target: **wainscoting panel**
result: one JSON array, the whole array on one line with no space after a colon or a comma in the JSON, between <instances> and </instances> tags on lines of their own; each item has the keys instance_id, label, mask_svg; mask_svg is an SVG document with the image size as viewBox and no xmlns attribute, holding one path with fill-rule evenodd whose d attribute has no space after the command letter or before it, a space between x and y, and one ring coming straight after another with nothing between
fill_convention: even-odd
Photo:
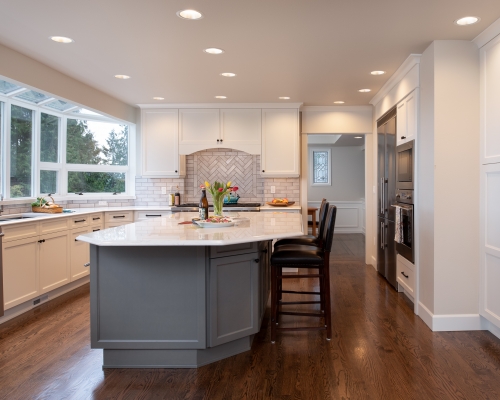
<instances>
[{"instance_id":1,"label":"wainscoting panel","mask_svg":"<svg viewBox=\"0 0 500 400\"><path fill-rule=\"evenodd\" d=\"M335 232L340 233L365 233L365 203L363 200L359 201L342 201L328 200L331 205L335 205L337 208L337 214L335 228ZM321 204L321 201L308 201L308 207L314 207L318 208L318 212L316 214L317 218L319 218L319 208Z\"/></svg>"}]
</instances>

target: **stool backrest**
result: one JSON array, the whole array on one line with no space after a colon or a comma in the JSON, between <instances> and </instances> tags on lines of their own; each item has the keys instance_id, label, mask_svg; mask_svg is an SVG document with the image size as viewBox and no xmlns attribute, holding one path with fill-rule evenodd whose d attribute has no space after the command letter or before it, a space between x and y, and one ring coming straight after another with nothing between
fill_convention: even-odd
<instances>
[{"instance_id":1,"label":"stool backrest","mask_svg":"<svg viewBox=\"0 0 500 400\"><path fill-rule=\"evenodd\" d=\"M323 198L322 201L320 208L319 215L319 221L318 238L322 240L325 227L326 220L329 204L325 198Z\"/></svg>"},{"instance_id":2,"label":"stool backrest","mask_svg":"<svg viewBox=\"0 0 500 400\"><path fill-rule=\"evenodd\" d=\"M331 251L333 240L337 209L336 206L329 206L327 214L325 230L323 236L323 250L327 252Z\"/></svg>"}]
</instances>

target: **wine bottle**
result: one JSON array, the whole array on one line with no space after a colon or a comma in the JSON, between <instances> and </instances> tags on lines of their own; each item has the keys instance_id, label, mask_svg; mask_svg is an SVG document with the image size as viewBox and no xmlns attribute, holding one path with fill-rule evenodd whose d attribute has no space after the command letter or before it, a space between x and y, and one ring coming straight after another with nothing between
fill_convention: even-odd
<instances>
[{"instance_id":1,"label":"wine bottle","mask_svg":"<svg viewBox=\"0 0 500 400\"><path fill-rule=\"evenodd\" d=\"M177 190L174 196L174 205L178 206L179 204L180 206L180 197L179 188L177 185Z\"/></svg>"},{"instance_id":2,"label":"wine bottle","mask_svg":"<svg viewBox=\"0 0 500 400\"><path fill-rule=\"evenodd\" d=\"M199 219L204 220L208 218L209 207L208 202L206 195L206 190L202 188L202 193L199 204Z\"/></svg>"}]
</instances>

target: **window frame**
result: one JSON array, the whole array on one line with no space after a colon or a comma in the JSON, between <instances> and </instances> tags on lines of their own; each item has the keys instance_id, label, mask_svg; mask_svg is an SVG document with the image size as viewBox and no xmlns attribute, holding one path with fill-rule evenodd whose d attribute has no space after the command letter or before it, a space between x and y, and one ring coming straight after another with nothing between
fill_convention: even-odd
<instances>
[{"instance_id":1,"label":"window frame","mask_svg":"<svg viewBox=\"0 0 500 400\"><path fill-rule=\"evenodd\" d=\"M310 185L313 186L332 186L332 172L331 147L323 147L315 146L313 147L309 147L309 157ZM314 182L314 152L327 152L328 172L328 181L324 183L318 183Z\"/></svg>"},{"instance_id":2,"label":"window frame","mask_svg":"<svg viewBox=\"0 0 500 400\"><path fill-rule=\"evenodd\" d=\"M2 119L0 123L0 163L3 163L0 167L0 191L7 202L29 202L36 197L45 195L49 193L40 193L40 178L41 170L57 171L57 193L52 194L60 200L116 199L117 195L106 192L94 193L84 192L83 196L68 192L68 171L87 172L108 172L125 173L125 193L119 193L120 198L135 198L135 165L136 125L130 122L101 115L93 115L73 113L75 108L71 108L64 112L59 112L43 105L58 99L52 96L41 104L36 104L12 97L25 90L38 90L23 87L6 95L0 93L0 107L2 107ZM120 124L128 126L128 166L106 165L74 164L66 164L67 118L72 119ZM11 108L12 104L31 110L33 114L31 172L31 197L24 197L12 198L10 194L10 178ZM40 161L41 147L41 113L48 114L59 118L58 147L58 163ZM74 105L79 108L83 106Z\"/></svg>"}]
</instances>

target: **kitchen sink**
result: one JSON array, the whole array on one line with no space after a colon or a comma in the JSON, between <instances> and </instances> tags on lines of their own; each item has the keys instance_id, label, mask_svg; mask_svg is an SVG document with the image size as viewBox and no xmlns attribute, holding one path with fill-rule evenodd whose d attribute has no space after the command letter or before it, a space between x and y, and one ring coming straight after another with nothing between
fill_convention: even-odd
<instances>
[{"instance_id":1,"label":"kitchen sink","mask_svg":"<svg viewBox=\"0 0 500 400\"><path fill-rule=\"evenodd\" d=\"M54 214L44 214L40 213L39 215L32 213L25 213L23 214L6 215L2 216L0 214L0 222L6 222L10 221L19 220L30 219L51 216Z\"/></svg>"}]
</instances>

